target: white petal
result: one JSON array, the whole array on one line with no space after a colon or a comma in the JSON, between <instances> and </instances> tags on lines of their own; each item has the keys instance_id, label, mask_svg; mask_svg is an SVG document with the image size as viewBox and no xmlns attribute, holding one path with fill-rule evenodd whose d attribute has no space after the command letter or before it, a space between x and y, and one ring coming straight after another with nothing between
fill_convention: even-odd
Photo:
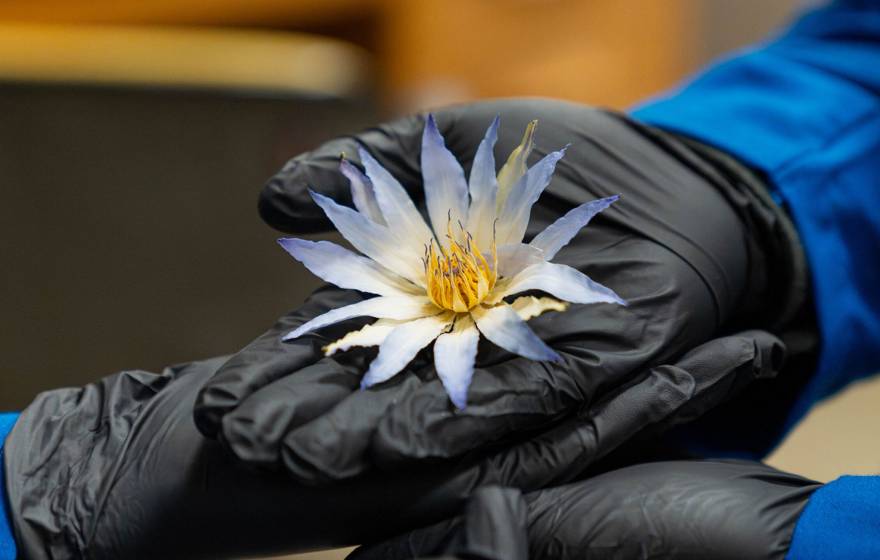
<instances>
[{"instance_id":1,"label":"white petal","mask_svg":"<svg viewBox=\"0 0 880 560\"><path fill-rule=\"evenodd\" d=\"M369 179L356 167L347 160L343 159L340 164L340 171L349 179L353 203L359 212L378 224L385 225L386 223L377 202L372 184Z\"/></svg>"},{"instance_id":2,"label":"white petal","mask_svg":"<svg viewBox=\"0 0 880 560\"><path fill-rule=\"evenodd\" d=\"M378 204L391 232L398 240L399 245L406 246L421 256L425 247L434 236L415 206L409 195L400 183L364 149L359 149L359 154L368 176L372 183Z\"/></svg>"},{"instance_id":3,"label":"white petal","mask_svg":"<svg viewBox=\"0 0 880 560\"><path fill-rule=\"evenodd\" d=\"M551 260L581 229L587 225L592 218L618 200L619 196L615 195L610 197L591 201L578 206L568 212L540 233L530 242L531 246L541 249L545 255L545 260Z\"/></svg>"},{"instance_id":4,"label":"white petal","mask_svg":"<svg viewBox=\"0 0 880 560\"><path fill-rule=\"evenodd\" d=\"M503 245L497 248L498 264L498 271L500 276L510 278L529 266L543 262L546 260L542 251L530 245L521 243Z\"/></svg>"},{"instance_id":5,"label":"white petal","mask_svg":"<svg viewBox=\"0 0 880 560\"><path fill-rule=\"evenodd\" d=\"M319 205L336 228L355 248L381 265L420 286L425 286L424 268L420 260L423 254L423 249L416 252L401 246L386 226L380 225L354 210L340 205L329 198L310 190L311 197Z\"/></svg>"},{"instance_id":6,"label":"white petal","mask_svg":"<svg viewBox=\"0 0 880 560\"><path fill-rule=\"evenodd\" d=\"M497 130L500 118L496 117L488 129L476 152L469 179L469 189L471 200L467 220L467 229L473 236L477 246L481 251L486 252L490 250L493 239L493 232L496 215L496 199L498 188L495 169L494 148L497 138Z\"/></svg>"},{"instance_id":7,"label":"white petal","mask_svg":"<svg viewBox=\"0 0 880 560\"><path fill-rule=\"evenodd\" d=\"M339 351L345 351L356 346L363 347L380 345L387 337L393 329L403 323L400 320L380 319L374 323L367 325L356 331L351 331L341 338L322 348L326 356L330 356Z\"/></svg>"},{"instance_id":8,"label":"white petal","mask_svg":"<svg viewBox=\"0 0 880 560\"><path fill-rule=\"evenodd\" d=\"M513 187L527 171L527 160L534 146L534 137L537 124L537 120L533 120L527 126L522 141L511 153L508 159L498 174L498 180L497 211L500 212L510 192Z\"/></svg>"},{"instance_id":9,"label":"white petal","mask_svg":"<svg viewBox=\"0 0 880 560\"><path fill-rule=\"evenodd\" d=\"M421 165L428 212L432 226L438 240L446 246L448 242L446 238L447 225L451 217L451 223L454 227L459 223L464 224L468 217L468 189L463 170L456 158L446 147L442 136L437 128L433 115L428 115L422 138Z\"/></svg>"},{"instance_id":10,"label":"white petal","mask_svg":"<svg viewBox=\"0 0 880 560\"><path fill-rule=\"evenodd\" d=\"M396 276L373 261L328 241L312 241L294 238L282 238L277 241L286 251L318 277L341 288L352 289L379 295L413 295L424 290Z\"/></svg>"},{"instance_id":11,"label":"white petal","mask_svg":"<svg viewBox=\"0 0 880 560\"><path fill-rule=\"evenodd\" d=\"M365 316L400 320L415 319L438 313L439 309L431 303L427 297L397 296L381 296L331 310L310 320L283 337L284 341L291 340L311 331L352 318Z\"/></svg>"},{"instance_id":12,"label":"white petal","mask_svg":"<svg viewBox=\"0 0 880 560\"><path fill-rule=\"evenodd\" d=\"M400 371L414 358L417 353L449 328L454 318L454 313L443 313L441 314L422 318L399 325L388 335L380 347L378 356L374 359L362 381L361 387L366 388L389 379Z\"/></svg>"},{"instance_id":13,"label":"white petal","mask_svg":"<svg viewBox=\"0 0 880 560\"><path fill-rule=\"evenodd\" d=\"M521 242L527 227L532 207L551 180L556 164L564 156L565 148L561 150L550 153L532 167L526 173L511 190L500 214L496 231L498 244L513 243Z\"/></svg>"},{"instance_id":14,"label":"white petal","mask_svg":"<svg viewBox=\"0 0 880 560\"><path fill-rule=\"evenodd\" d=\"M569 305L565 302L548 297L522 296L514 300L510 305L521 319L525 321L531 318L538 316L547 311L556 311L561 312L566 310Z\"/></svg>"},{"instance_id":15,"label":"white petal","mask_svg":"<svg viewBox=\"0 0 880 560\"><path fill-rule=\"evenodd\" d=\"M626 302L610 289L592 280L587 276L579 271L567 265L546 262L530 266L511 279L507 285L502 287L500 293L492 294L496 300L517 293L530 290L538 290L546 292L562 300L574 303L616 303L626 306Z\"/></svg>"},{"instance_id":16,"label":"white petal","mask_svg":"<svg viewBox=\"0 0 880 560\"><path fill-rule=\"evenodd\" d=\"M480 306L473 309L471 313L481 333L489 340L498 346L513 353L535 360L562 361L560 356L542 341L525 323L511 306L504 303L488 308Z\"/></svg>"},{"instance_id":17,"label":"white petal","mask_svg":"<svg viewBox=\"0 0 880 560\"><path fill-rule=\"evenodd\" d=\"M434 351L435 366L440 379L453 404L460 409L465 409L468 389L472 379L479 337L479 333L469 315L462 315L457 319L451 332L439 336L435 342Z\"/></svg>"}]
</instances>

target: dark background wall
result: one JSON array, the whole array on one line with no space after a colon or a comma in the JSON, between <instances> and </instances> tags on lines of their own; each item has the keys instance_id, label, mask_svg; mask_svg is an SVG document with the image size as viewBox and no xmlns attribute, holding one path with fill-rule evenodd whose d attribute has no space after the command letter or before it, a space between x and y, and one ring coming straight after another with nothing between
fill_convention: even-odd
<instances>
[{"instance_id":1,"label":"dark background wall","mask_svg":"<svg viewBox=\"0 0 880 560\"><path fill-rule=\"evenodd\" d=\"M124 368L158 368L171 363L233 352L267 329L276 317L296 305L318 282L275 245L277 234L261 223L256 211L257 194L263 183L289 156L375 119L367 104L306 97L261 97L242 92L211 92L13 85L0 86L0 327L0 409L21 408L40 390L83 383Z\"/></svg>"}]
</instances>

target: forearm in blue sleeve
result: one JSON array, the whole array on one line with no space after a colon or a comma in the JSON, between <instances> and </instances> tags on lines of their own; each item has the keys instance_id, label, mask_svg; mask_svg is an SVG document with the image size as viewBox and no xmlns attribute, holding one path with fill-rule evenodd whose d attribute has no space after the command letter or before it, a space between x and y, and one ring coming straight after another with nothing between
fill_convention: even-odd
<instances>
[{"instance_id":1,"label":"forearm in blue sleeve","mask_svg":"<svg viewBox=\"0 0 880 560\"><path fill-rule=\"evenodd\" d=\"M797 523L786 560L872 560L880 558L880 476L844 476L822 487L812 495Z\"/></svg>"},{"instance_id":2,"label":"forearm in blue sleeve","mask_svg":"<svg viewBox=\"0 0 880 560\"><path fill-rule=\"evenodd\" d=\"M18 413L0 413L0 501L2 501L0 509L0 560L15 560L17 553L16 545L13 534L12 524L6 492L5 481L3 444L7 436L12 429L18 417Z\"/></svg>"},{"instance_id":3,"label":"forearm in blue sleeve","mask_svg":"<svg viewBox=\"0 0 880 560\"><path fill-rule=\"evenodd\" d=\"M638 120L693 138L728 153L764 174L775 198L791 215L807 258L820 338L820 351L815 371L800 373L809 376L796 400L786 409L778 428L779 436L792 427L815 402L841 389L851 381L880 371L880 300L877 280L880 276L880 187L880 57L880 0L852 0L835 2L805 14L777 36L711 65L686 83L631 111Z\"/></svg>"}]
</instances>

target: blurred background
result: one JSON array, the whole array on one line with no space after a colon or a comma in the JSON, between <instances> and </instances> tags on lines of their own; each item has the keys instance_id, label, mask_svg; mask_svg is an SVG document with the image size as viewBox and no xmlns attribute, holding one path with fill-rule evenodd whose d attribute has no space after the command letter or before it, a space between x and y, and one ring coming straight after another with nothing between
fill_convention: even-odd
<instances>
[{"instance_id":1,"label":"blurred background","mask_svg":"<svg viewBox=\"0 0 880 560\"><path fill-rule=\"evenodd\" d=\"M446 103L501 96L542 95L622 109L673 84L717 55L766 36L798 8L798 0L154 0L0 0L0 376L0 409L22 408L42 389L83 383L124 368L156 369L171 363L233 352L269 327L277 316L296 306L317 283L273 243L277 235L259 221L255 200L264 181L290 157L329 138L391 116ZM826 481L839 474L880 471L880 455L868 430L850 424L852 417L879 417L880 383L861 383L815 411L771 459L772 464ZM296 557L330 559L345 556L339 551Z\"/></svg>"}]
</instances>

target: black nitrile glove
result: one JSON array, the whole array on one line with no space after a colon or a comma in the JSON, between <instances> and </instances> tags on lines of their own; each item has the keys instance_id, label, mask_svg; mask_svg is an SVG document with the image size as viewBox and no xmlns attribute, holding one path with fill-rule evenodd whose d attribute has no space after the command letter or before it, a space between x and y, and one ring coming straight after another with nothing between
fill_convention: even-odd
<instances>
[{"instance_id":1,"label":"black nitrile glove","mask_svg":"<svg viewBox=\"0 0 880 560\"><path fill-rule=\"evenodd\" d=\"M348 557L352 560L405 560L443 555L447 558L494 560L498 559L571 560L587 558L601 560L679 559L683 560L784 560L798 519L811 495L821 484L793 474L782 472L757 462L706 460L645 463L608 472L588 480L522 495L514 489L488 488L476 493L463 516L433 525L379 544L361 547ZM503 556L495 555L489 546L502 546Z\"/></svg>"},{"instance_id":2,"label":"black nitrile glove","mask_svg":"<svg viewBox=\"0 0 880 560\"><path fill-rule=\"evenodd\" d=\"M432 560L529 560L529 534L528 530L529 512L528 504L519 490L494 486L488 486L475 491L468 502L462 517L425 529L421 529L381 544L363 546L347 557L353 560L364 559L403 560L431 556ZM444 554L435 558L434 554Z\"/></svg>"},{"instance_id":3,"label":"black nitrile glove","mask_svg":"<svg viewBox=\"0 0 880 560\"><path fill-rule=\"evenodd\" d=\"M684 356L678 363L643 371L626 386L611 391L580 416L572 417L534 438L508 448L483 452L455 462L393 474L376 473L329 487L311 487L296 484L285 472L254 470L199 433L192 421L192 407L199 389L225 360L221 358L170 368L160 375L139 371L123 372L82 388L60 389L43 393L22 413L5 443L3 455L10 516L22 558L27 560L201 558L220 559L374 542L454 515L478 487L497 485L532 490L569 481L624 442L688 421L737 392L751 380L774 375L784 352L778 340L763 332L749 332L709 342ZM338 375L358 377L355 372Z\"/></svg>"},{"instance_id":4,"label":"black nitrile glove","mask_svg":"<svg viewBox=\"0 0 880 560\"><path fill-rule=\"evenodd\" d=\"M510 100L454 107L434 114L448 147L468 169L486 127L497 114L502 119L495 153L506 154L519 143L523 129L531 119L539 119L535 159L571 142L550 185L533 209L527 239L573 207L588 200L620 194L620 201L593 220L554 260L575 267L622 296L630 305L575 305L563 313L548 313L530 321L531 328L564 358L562 363L539 362L511 355L483 341L465 410L452 407L430 360L418 356L401 375L364 392L357 387L375 350L356 350L324 358L319 349L354 328L352 320L282 344L284 334L319 313L364 296L329 288L315 293L305 305L231 359L205 387L196 402L195 421L203 434L223 440L241 460L257 465L283 465L302 483L320 483L349 478L374 468L395 469L420 460L453 458L491 444L510 442L545 428L631 382L649 367L670 362L697 345L736 328L769 328L804 293L791 261L799 249L783 227L785 220L753 177L708 162L688 144L617 115L574 104L537 100ZM422 201L419 155L424 116L415 116L386 124L355 136L339 139L292 160L264 189L260 207L264 219L279 229L296 232L325 231L329 226L307 193L307 186L342 202L350 200L348 183L338 169L340 152L354 158L361 145L406 186L416 202Z\"/></svg>"}]
</instances>

